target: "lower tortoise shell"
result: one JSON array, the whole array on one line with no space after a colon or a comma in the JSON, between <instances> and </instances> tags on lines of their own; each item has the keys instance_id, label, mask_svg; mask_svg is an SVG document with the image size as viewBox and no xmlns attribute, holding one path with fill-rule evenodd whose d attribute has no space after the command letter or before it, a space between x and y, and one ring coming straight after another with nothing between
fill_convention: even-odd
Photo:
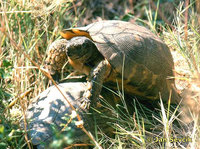
<instances>
[{"instance_id":1,"label":"lower tortoise shell","mask_svg":"<svg viewBox=\"0 0 200 149\"><path fill-rule=\"evenodd\" d=\"M61 35L64 39L56 40L50 47L48 51L48 57L46 61L49 69L52 75L59 73L63 65L68 61L76 69L88 75L88 88L85 94L84 102L92 102L100 94L103 83L112 89L119 89L123 88L125 92L145 100L158 100L161 96L164 101L168 101L170 94L173 101L179 101L180 98L175 87L173 70L174 66L172 56L169 49L166 44L146 28L128 22L112 20L96 22L84 27L62 30Z\"/></svg>"}]
</instances>

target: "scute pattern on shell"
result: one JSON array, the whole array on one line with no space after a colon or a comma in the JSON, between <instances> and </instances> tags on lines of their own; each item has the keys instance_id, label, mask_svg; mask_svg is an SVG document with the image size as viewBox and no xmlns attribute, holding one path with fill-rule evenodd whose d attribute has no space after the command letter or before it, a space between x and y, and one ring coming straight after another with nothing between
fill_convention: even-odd
<instances>
[{"instance_id":1,"label":"scute pattern on shell","mask_svg":"<svg viewBox=\"0 0 200 149\"><path fill-rule=\"evenodd\" d=\"M26 112L26 118L28 121L28 125L26 125L28 131L28 135L31 140L33 145L37 146L38 149L42 149L49 148L48 145L52 142L54 134L52 130L52 126L61 134L66 135L76 143L86 143L90 141L89 137L79 128L72 122L68 124L68 129L62 132L60 132L64 125L62 124L66 124L69 122L64 118L69 118L72 113L72 110L69 104L55 86L52 86L47 89L38 95L30 104ZM108 135L108 134L113 132L113 128L109 126L108 121L113 122L109 118L113 114L111 110L105 106L98 107L96 110L92 110L88 113L87 111L80 108L80 101L83 94L88 84L81 82L76 82L72 83L64 83L57 85L68 100L76 109L84 123L84 127L94 135L95 135L96 127L101 130ZM102 94L103 98L104 97L108 100L111 105L114 105L113 102L115 98L109 93L108 95L106 90ZM21 123L22 127L25 127L22 119ZM76 117L72 120L77 121Z\"/></svg>"},{"instance_id":2,"label":"scute pattern on shell","mask_svg":"<svg viewBox=\"0 0 200 149\"><path fill-rule=\"evenodd\" d=\"M171 97L179 100L179 96L176 92L176 90L173 77L174 75L173 71L174 67L172 56L168 47L160 38L155 35L149 30L144 27L128 22L112 20L96 22L84 27L73 28L71 29L67 29L62 32L62 36L68 40L68 54L71 46L77 41L77 45L80 45L74 48L74 55L67 55L70 60L70 64L76 69L87 75L91 79L90 82L95 82L94 76L98 78L97 84L103 85L100 82L104 83L109 82L111 88L117 91L116 79L121 89L122 86L122 81L126 92L141 97L145 100L159 100L159 91L163 96L164 101L168 101L170 92L171 89L174 96ZM92 74L97 64L104 60L108 61L110 67L112 71L108 77L105 74L98 74L96 75ZM90 47L84 47L77 39L84 41L87 41L82 38L87 38L92 43L96 46L91 54L93 55L88 58L85 57L89 52L86 50ZM56 56L52 56L54 67L52 64L52 74L61 69L60 65L63 63L62 58L57 58ZM61 56L62 50L60 50L58 45L57 51L53 52L54 53L58 52ZM98 56L94 56L94 51L98 51ZM83 68L88 67L87 71L83 71L82 67ZM80 55L83 50L85 55ZM90 59L94 59L94 60L87 63ZM98 59L95 57L102 57L102 59ZM71 59L76 56L78 59ZM60 62L55 62L53 61L60 60ZM104 79L104 77L100 78L100 76L106 76ZM173 79L168 79L169 76ZM64 61L68 61L65 58Z\"/></svg>"},{"instance_id":3,"label":"scute pattern on shell","mask_svg":"<svg viewBox=\"0 0 200 149\"><path fill-rule=\"evenodd\" d=\"M129 65L133 66L131 61L135 61L136 64L141 64L145 67L151 71L156 74L167 76L174 76L172 71L173 67L173 61L172 56L167 46L155 35L144 27L134 24L127 22L122 21L118 21L112 20L114 21L107 21L97 22L89 25L85 27L81 27L80 29L85 30L89 33L92 39L98 48L100 52L111 64L116 71L120 73L122 72L123 62L125 60L124 66ZM125 68L124 74L128 74L126 70Z\"/></svg>"},{"instance_id":4,"label":"scute pattern on shell","mask_svg":"<svg viewBox=\"0 0 200 149\"><path fill-rule=\"evenodd\" d=\"M172 56L169 49L165 43L161 39L155 35L149 30L144 27L128 22L112 20L106 21L96 22L84 27L76 28L88 32L98 49L101 54L108 60L111 65L113 70L119 74L117 79L121 81L121 76L123 73L124 85L125 89L129 92L135 93L139 95L154 99L159 99L158 91L164 96L164 100L167 101L171 90L172 90L173 98L179 100L179 96L176 92L173 76L174 65L173 61ZM167 79L170 77L172 79Z\"/></svg>"}]
</instances>

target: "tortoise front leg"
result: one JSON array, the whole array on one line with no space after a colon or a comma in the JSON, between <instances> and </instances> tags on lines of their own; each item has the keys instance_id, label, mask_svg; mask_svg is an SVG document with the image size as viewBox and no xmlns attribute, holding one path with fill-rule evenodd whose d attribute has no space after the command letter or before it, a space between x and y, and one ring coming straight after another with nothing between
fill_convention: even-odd
<instances>
[{"instance_id":1,"label":"tortoise front leg","mask_svg":"<svg viewBox=\"0 0 200 149\"><path fill-rule=\"evenodd\" d=\"M96 106L100 93L101 92L104 79L110 74L111 69L110 65L107 60L102 60L104 61L100 61L95 67L91 69L88 80L88 86L84 94L83 95L82 103L81 107L85 109L90 107L90 104Z\"/></svg>"}]
</instances>

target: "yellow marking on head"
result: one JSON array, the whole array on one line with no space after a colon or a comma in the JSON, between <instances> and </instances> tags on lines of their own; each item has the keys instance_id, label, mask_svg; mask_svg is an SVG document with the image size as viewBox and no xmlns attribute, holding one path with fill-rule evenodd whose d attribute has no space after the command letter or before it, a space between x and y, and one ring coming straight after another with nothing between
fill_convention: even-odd
<instances>
[{"instance_id":1,"label":"yellow marking on head","mask_svg":"<svg viewBox=\"0 0 200 149\"><path fill-rule=\"evenodd\" d=\"M62 37L68 40L69 40L74 37L80 36L84 36L92 40L91 36L90 35L87 31L80 30L75 28L71 28L73 29L65 30L61 31L60 33Z\"/></svg>"},{"instance_id":2,"label":"yellow marking on head","mask_svg":"<svg viewBox=\"0 0 200 149\"><path fill-rule=\"evenodd\" d=\"M89 75L89 74L91 70L91 68L87 66L86 66L81 62L78 60L73 60L69 57L68 56L68 60L70 64L74 69L79 71L80 72L85 73L83 74Z\"/></svg>"}]
</instances>

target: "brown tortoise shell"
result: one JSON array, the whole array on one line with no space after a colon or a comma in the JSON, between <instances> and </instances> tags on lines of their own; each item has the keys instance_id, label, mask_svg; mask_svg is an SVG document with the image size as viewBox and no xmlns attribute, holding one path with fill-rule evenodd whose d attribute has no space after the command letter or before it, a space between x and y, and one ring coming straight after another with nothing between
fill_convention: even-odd
<instances>
[{"instance_id":1,"label":"brown tortoise shell","mask_svg":"<svg viewBox=\"0 0 200 149\"><path fill-rule=\"evenodd\" d=\"M168 79L168 77L174 77L173 71L174 67L172 56L169 49L165 43L163 42L149 30L141 26L136 25L128 22L112 20L113 21L106 21L96 22L84 27L68 29L61 32L61 35L70 42L70 39L77 36L84 36L92 40L96 46L98 50L103 56L110 64L112 68L112 74L106 81L110 84L116 83L116 77L119 85L123 84L125 90L129 93L135 94L148 99L159 99L159 91L163 96L164 100L168 100L169 95L171 90L174 98L178 98L178 95L174 86L174 79ZM115 89L118 87L111 86Z\"/></svg>"}]
</instances>

